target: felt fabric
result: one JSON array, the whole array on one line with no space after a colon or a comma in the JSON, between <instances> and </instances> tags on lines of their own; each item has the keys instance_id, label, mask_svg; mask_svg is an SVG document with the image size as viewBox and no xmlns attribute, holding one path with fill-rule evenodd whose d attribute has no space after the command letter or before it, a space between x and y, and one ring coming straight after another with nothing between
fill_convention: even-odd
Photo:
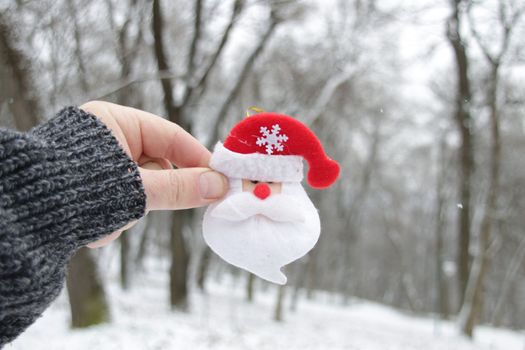
<instances>
[{"instance_id":1,"label":"felt fabric","mask_svg":"<svg viewBox=\"0 0 525 350\"><path fill-rule=\"evenodd\" d=\"M215 170L221 172L230 178L257 180L267 182L274 182L293 181L300 182L303 178L303 162L301 157L280 155L270 156L258 153L248 154L235 153L224 147L222 143L218 142L215 147L210 162L210 167Z\"/></svg>"},{"instance_id":2,"label":"felt fabric","mask_svg":"<svg viewBox=\"0 0 525 350\"><path fill-rule=\"evenodd\" d=\"M253 194L260 199L264 200L265 199L271 194L271 190L268 184L264 183L258 183L253 190Z\"/></svg>"},{"instance_id":3,"label":"felt fabric","mask_svg":"<svg viewBox=\"0 0 525 350\"><path fill-rule=\"evenodd\" d=\"M264 216L271 220L279 222L305 222L304 214L301 209L303 209L300 202L293 197L283 194L271 196L268 200L253 200L253 194L250 192L242 192L235 196L228 198L217 204L211 214L213 217L231 221L242 221L254 216L259 215Z\"/></svg>"},{"instance_id":4,"label":"felt fabric","mask_svg":"<svg viewBox=\"0 0 525 350\"><path fill-rule=\"evenodd\" d=\"M286 284L286 276L280 271L283 266L301 257L314 247L320 235L320 222L318 213L300 183L303 177L303 159L307 160L309 167L307 178L310 185L315 188L323 189L334 183L339 175L339 165L326 155L320 142L311 130L295 119L285 115L273 113L261 113L242 120L233 128L223 144L218 141L211 158L210 167L227 175L230 180L230 191L221 201L211 204L204 215L203 228L204 239L214 252L231 264L249 271L268 281L280 284ZM267 184L260 183L250 191L243 192L242 179L256 180L263 182L282 182L281 193L272 193Z\"/></svg>"},{"instance_id":5,"label":"felt fabric","mask_svg":"<svg viewBox=\"0 0 525 350\"><path fill-rule=\"evenodd\" d=\"M282 171L273 166L268 168L270 162L264 159L291 156L300 156L308 162L309 166L307 181L313 188L322 189L328 187L335 182L339 175L339 164L328 157L316 135L305 125L299 121L289 116L275 113L261 113L246 118L240 122L233 128L224 142L224 148L237 155L228 154L229 162L224 162L224 157L216 161L214 165L221 164L225 174L232 173L242 165L233 164L244 157L242 155L251 156L248 164L243 164L241 169L247 172L249 167L253 167L254 160L259 161L261 165L252 170L254 172L258 171L257 175L267 178L269 173ZM289 158L282 158L279 163L283 163ZM261 178L260 181L272 181ZM292 178L287 181L298 181ZM282 173L288 174L287 170Z\"/></svg>"},{"instance_id":6,"label":"felt fabric","mask_svg":"<svg viewBox=\"0 0 525 350\"><path fill-rule=\"evenodd\" d=\"M215 253L231 264L249 271L268 281L279 284L285 284L287 279L280 269L285 265L303 256L315 246L320 234L320 222L318 213L299 182L283 182L281 194L273 194L264 200L259 199L250 192L242 192L242 179L230 179L230 190L224 199L209 206L204 216L203 227L203 235L206 242Z\"/></svg>"}]
</instances>

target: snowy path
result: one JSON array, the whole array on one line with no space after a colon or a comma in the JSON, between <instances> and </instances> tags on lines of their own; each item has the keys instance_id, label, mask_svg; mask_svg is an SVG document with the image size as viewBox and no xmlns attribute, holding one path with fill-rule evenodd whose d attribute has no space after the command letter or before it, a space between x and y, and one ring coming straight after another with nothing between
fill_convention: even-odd
<instances>
[{"instance_id":1,"label":"snowy path","mask_svg":"<svg viewBox=\"0 0 525 350\"><path fill-rule=\"evenodd\" d=\"M258 294L254 304L245 303L242 293L226 284L213 286L209 295L193 294L192 314L167 311L166 281L158 278L149 277L137 284L131 292L124 293L115 285L110 286L113 319L111 324L80 331L68 331L68 309L66 295L62 295L37 323L10 345L6 346L7 350L45 349L58 350L77 350L98 349L102 350L189 349L299 349L400 350L424 349L469 350L525 350L525 334L516 332L483 328L477 332L475 341L471 342L456 335L452 323L439 323L437 336L434 320L412 317L383 306L364 302L355 303L345 307L329 303L300 301L298 311L294 314L285 309L285 322L278 323L271 320L276 289L269 288L265 295Z\"/></svg>"}]
</instances>

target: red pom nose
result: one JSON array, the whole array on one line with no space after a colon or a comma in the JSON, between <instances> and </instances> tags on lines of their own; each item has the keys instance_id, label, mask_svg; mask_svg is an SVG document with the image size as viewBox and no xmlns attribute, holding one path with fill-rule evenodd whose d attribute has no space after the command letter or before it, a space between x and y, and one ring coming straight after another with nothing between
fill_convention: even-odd
<instances>
[{"instance_id":1,"label":"red pom nose","mask_svg":"<svg viewBox=\"0 0 525 350\"><path fill-rule=\"evenodd\" d=\"M270 187L265 183L258 183L255 187L253 191L253 194L257 197L262 200L266 199L271 193Z\"/></svg>"}]
</instances>

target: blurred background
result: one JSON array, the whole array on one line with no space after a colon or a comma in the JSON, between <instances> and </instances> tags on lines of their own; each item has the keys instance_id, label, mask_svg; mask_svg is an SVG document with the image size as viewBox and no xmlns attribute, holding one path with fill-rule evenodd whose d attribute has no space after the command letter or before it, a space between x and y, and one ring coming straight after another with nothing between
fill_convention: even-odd
<instances>
[{"instance_id":1,"label":"blurred background","mask_svg":"<svg viewBox=\"0 0 525 350\"><path fill-rule=\"evenodd\" d=\"M342 164L341 179L329 190L308 192L320 212L322 227L320 242L307 256L285 268L290 282L284 287L275 286L224 263L205 246L201 232L202 210L151 213L111 246L97 250L81 250L71 261L66 291L34 326L21 336L9 349L106 349L222 348L227 349L525 349L525 32L525 0L227 0L41 0L0 0L0 126L25 130L51 117L62 107L100 99L151 111L181 125L210 148L253 106L295 116L310 126L323 142L328 153Z\"/></svg>"}]
</instances>

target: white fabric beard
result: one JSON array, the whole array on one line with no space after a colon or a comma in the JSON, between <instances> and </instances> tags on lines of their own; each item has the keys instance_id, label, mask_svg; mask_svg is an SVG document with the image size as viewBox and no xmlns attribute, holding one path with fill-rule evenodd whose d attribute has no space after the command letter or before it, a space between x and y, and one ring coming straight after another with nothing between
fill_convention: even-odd
<instances>
[{"instance_id":1,"label":"white fabric beard","mask_svg":"<svg viewBox=\"0 0 525 350\"><path fill-rule=\"evenodd\" d=\"M280 194L273 194L264 200L260 200L250 192L242 192L242 184L240 179L230 179L230 191L223 200L209 206L204 216L203 227L203 235L206 242L215 253L231 264L249 271L268 281L280 284L285 284L287 279L280 269L285 265L305 255L316 243L320 234L320 222L318 213L300 183L292 182L282 183L282 189Z\"/></svg>"}]
</instances>

